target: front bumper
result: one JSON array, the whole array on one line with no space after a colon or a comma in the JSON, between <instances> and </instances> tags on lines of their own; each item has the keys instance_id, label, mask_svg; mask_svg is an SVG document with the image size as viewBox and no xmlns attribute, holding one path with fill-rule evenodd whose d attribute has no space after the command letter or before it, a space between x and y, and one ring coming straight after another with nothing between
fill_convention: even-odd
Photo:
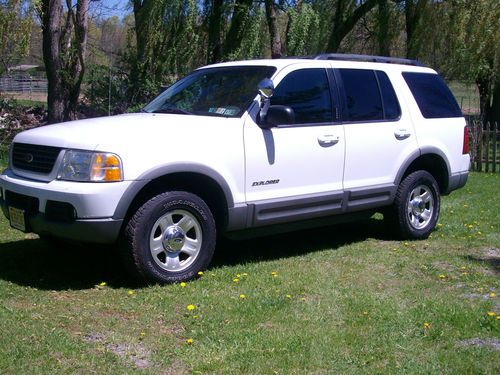
<instances>
[{"instance_id":1,"label":"front bumper","mask_svg":"<svg viewBox=\"0 0 500 375\"><path fill-rule=\"evenodd\" d=\"M119 201L131 182L127 181L112 183L85 183L62 181L41 182L20 177L14 174L11 170L7 168L0 177L0 205L5 216L9 219L8 207L13 207L24 210L25 215L26 231L41 234L47 234L71 240L96 243L114 243L118 237L124 219L114 216Z\"/></svg>"}]
</instances>

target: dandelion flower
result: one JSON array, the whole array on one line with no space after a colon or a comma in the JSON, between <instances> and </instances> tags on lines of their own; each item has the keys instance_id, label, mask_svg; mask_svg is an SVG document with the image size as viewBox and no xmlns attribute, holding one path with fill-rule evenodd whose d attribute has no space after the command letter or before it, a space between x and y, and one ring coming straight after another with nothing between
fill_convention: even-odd
<instances>
[{"instance_id":1,"label":"dandelion flower","mask_svg":"<svg viewBox=\"0 0 500 375\"><path fill-rule=\"evenodd\" d=\"M495 312L490 311L486 313L488 314L487 315L491 317L494 317L496 315Z\"/></svg>"},{"instance_id":2,"label":"dandelion flower","mask_svg":"<svg viewBox=\"0 0 500 375\"><path fill-rule=\"evenodd\" d=\"M293 297L289 294L287 294L286 297L287 298L291 299Z\"/></svg>"},{"instance_id":3,"label":"dandelion flower","mask_svg":"<svg viewBox=\"0 0 500 375\"><path fill-rule=\"evenodd\" d=\"M239 278L242 276L239 274L237 274L236 277Z\"/></svg>"},{"instance_id":4,"label":"dandelion flower","mask_svg":"<svg viewBox=\"0 0 500 375\"><path fill-rule=\"evenodd\" d=\"M239 278L234 278L233 281L234 282L236 283L239 282Z\"/></svg>"},{"instance_id":5,"label":"dandelion flower","mask_svg":"<svg viewBox=\"0 0 500 375\"><path fill-rule=\"evenodd\" d=\"M239 297L241 299L245 299L246 297L246 295L244 294L240 294Z\"/></svg>"},{"instance_id":6,"label":"dandelion flower","mask_svg":"<svg viewBox=\"0 0 500 375\"><path fill-rule=\"evenodd\" d=\"M202 276L204 274L203 271L199 271L198 274L200 276Z\"/></svg>"},{"instance_id":7,"label":"dandelion flower","mask_svg":"<svg viewBox=\"0 0 500 375\"><path fill-rule=\"evenodd\" d=\"M197 319L200 317L198 315L194 315L193 318L193 319Z\"/></svg>"},{"instance_id":8,"label":"dandelion flower","mask_svg":"<svg viewBox=\"0 0 500 375\"><path fill-rule=\"evenodd\" d=\"M500 320L500 315L497 315L496 318L496 320Z\"/></svg>"},{"instance_id":9,"label":"dandelion flower","mask_svg":"<svg viewBox=\"0 0 500 375\"><path fill-rule=\"evenodd\" d=\"M461 266L460 269L462 270L466 270L466 266Z\"/></svg>"},{"instance_id":10,"label":"dandelion flower","mask_svg":"<svg viewBox=\"0 0 500 375\"><path fill-rule=\"evenodd\" d=\"M186 342L188 345L192 345L193 343L193 339L190 338L186 340Z\"/></svg>"},{"instance_id":11,"label":"dandelion flower","mask_svg":"<svg viewBox=\"0 0 500 375\"><path fill-rule=\"evenodd\" d=\"M248 272L247 274L246 272L241 275L245 277L248 276Z\"/></svg>"},{"instance_id":12,"label":"dandelion flower","mask_svg":"<svg viewBox=\"0 0 500 375\"><path fill-rule=\"evenodd\" d=\"M193 304L189 304L188 306L187 304L187 310L191 311L195 309L195 306Z\"/></svg>"},{"instance_id":13,"label":"dandelion flower","mask_svg":"<svg viewBox=\"0 0 500 375\"><path fill-rule=\"evenodd\" d=\"M364 316L368 315L368 311L363 311L363 315L366 315Z\"/></svg>"},{"instance_id":14,"label":"dandelion flower","mask_svg":"<svg viewBox=\"0 0 500 375\"><path fill-rule=\"evenodd\" d=\"M271 274L273 277L277 277L278 275L279 274L275 271L271 272Z\"/></svg>"},{"instance_id":15,"label":"dandelion flower","mask_svg":"<svg viewBox=\"0 0 500 375\"><path fill-rule=\"evenodd\" d=\"M107 285L107 283L106 282L102 282L98 285L101 287L103 287Z\"/></svg>"},{"instance_id":16,"label":"dandelion flower","mask_svg":"<svg viewBox=\"0 0 500 375\"><path fill-rule=\"evenodd\" d=\"M141 332L140 335L140 336L144 336L147 334L145 332Z\"/></svg>"},{"instance_id":17,"label":"dandelion flower","mask_svg":"<svg viewBox=\"0 0 500 375\"><path fill-rule=\"evenodd\" d=\"M429 329L431 325L429 324L431 323L426 322L425 321L423 325L425 329Z\"/></svg>"},{"instance_id":18,"label":"dandelion flower","mask_svg":"<svg viewBox=\"0 0 500 375\"><path fill-rule=\"evenodd\" d=\"M185 282L181 282L180 285L182 287L186 287L187 284Z\"/></svg>"},{"instance_id":19,"label":"dandelion flower","mask_svg":"<svg viewBox=\"0 0 500 375\"><path fill-rule=\"evenodd\" d=\"M447 277L443 274L440 274L439 277L440 279L444 279Z\"/></svg>"},{"instance_id":20,"label":"dandelion flower","mask_svg":"<svg viewBox=\"0 0 500 375\"><path fill-rule=\"evenodd\" d=\"M497 295L493 292L492 292L488 295L492 298L496 296Z\"/></svg>"},{"instance_id":21,"label":"dandelion flower","mask_svg":"<svg viewBox=\"0 0 500 375\"><path fill-rule=\"evenodd\" d=\"M442 223L438 223L437 226L437 227L441 227L444 225Z\"/></svg>"},{"instance_id":22,"label":"dandelion flower","mask_svg":"<svg viewBox=\"0 0 500 375\"><path fill-rule=\"evenodd\" d=\"M127 295L131 295L135 294L135 292L131 290L130 289L127 293L129 294Z\"/></svg>"}]
</instances>

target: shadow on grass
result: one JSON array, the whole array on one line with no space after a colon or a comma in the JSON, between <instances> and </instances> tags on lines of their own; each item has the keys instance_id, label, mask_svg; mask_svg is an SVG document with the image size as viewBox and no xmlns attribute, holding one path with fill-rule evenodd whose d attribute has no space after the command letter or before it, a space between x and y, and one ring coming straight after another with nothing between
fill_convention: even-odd
<instances>
[{"instance_id":1,"label":"shadow on grass","mask_svg":"<svg viewBox=\"0 0 500 375\"><path fill-rule=\"evenodd\" d=\"M26 286L44 290L52 290L89 289L105 280L109 287L122 288L132 288L145 286L136 282L127 275L116 250L111 246L107 248L103 247L63 244L51 245L39 239L30 239L0 244L0 279ZM350 243L362 241L368 238L386 239L385 229L381 220L370 220L349 224L345 224L239 241L223 240L217 248L210 268L267 261L281 258L297 256L327 249L335 249Z\"/></svg>"}]
</instances>

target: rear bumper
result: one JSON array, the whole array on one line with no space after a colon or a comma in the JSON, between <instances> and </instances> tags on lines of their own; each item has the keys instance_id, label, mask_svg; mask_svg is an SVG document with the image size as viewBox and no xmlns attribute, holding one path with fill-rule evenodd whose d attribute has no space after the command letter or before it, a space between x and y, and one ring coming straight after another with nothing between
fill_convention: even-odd
<instances>
[{"instance_id":1,"label":"rear bumper","mask_svg":"<svg viewBox=\"0 0 500 375\"><path fill-rule=\"evenodd\" d=\"M464 171L466 172L461 172L454 175L450 177L448 188L444 194L448 194L454 190L464 187L468 179L469 171Z\"/></svg>"}]
</instances>

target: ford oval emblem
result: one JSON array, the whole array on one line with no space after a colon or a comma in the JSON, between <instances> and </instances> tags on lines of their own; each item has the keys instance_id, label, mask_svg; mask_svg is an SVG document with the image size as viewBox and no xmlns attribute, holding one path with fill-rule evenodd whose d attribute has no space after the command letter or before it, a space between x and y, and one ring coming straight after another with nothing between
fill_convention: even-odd
<instances>
[{"instance_id":1,"label":"ford oval emblem","mask_svg":"<svg viewBox=\"0 0 500 375\"><path fill-rule=\"evenodd\" d=\"M29 153L25 155L24 160L28 163L29 163L33 162L34 158L35 157L31 154Z\"/></svg>"}]
</instances>

